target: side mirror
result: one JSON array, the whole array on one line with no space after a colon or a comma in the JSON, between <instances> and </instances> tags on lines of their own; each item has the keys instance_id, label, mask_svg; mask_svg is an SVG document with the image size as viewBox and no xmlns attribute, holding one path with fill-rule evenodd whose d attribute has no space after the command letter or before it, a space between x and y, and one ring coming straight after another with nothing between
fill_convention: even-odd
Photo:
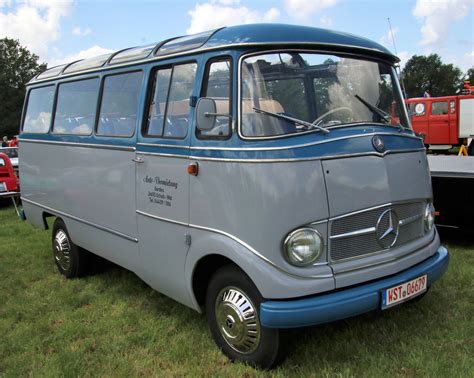
<instances>
[{"instance_id":1,"label":"side mirror","mask_svg":"<svg viewBox=\"0 0 474 378\"><path fill-rule=\"evenodd\" d=\"M217 108L215 100L211 98L203 97L198 100L196 107L196 123L197 129L203 131L207 131L212 130L215 126L216 121L216 117L225 117L232 118L231 114L224 114L215 112Z\"/></svg>"},{"instance_id":2,"label":"side mirror","mask_svg":"<svg viewBox=\"0 0 474 378\"><path fill-rule=\"evenodd\" d=\"M216 121L216 103L214 99L203 97L198 100L196 107L196 125L199 130L204 131L208 131L213 129L215 125Z\"/></svg>"}]
</instances>

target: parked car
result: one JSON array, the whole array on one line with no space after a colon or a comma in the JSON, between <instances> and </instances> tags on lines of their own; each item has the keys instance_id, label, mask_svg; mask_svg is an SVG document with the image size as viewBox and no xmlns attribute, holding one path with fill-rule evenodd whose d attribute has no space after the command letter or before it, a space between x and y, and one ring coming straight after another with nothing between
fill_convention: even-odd
<instances>
[{"instance_id":1,"label":"parked car","mask_svg":"<svg viewBox=\"0 0 474 378\"><path fill-rule=\"evenodd\" d=\"M12 165L11 160L7 155L0 151L0 194L7 192L13 192L18 191L19 187L18 180L16 176Z\"/></svg>"},{"instance_id":2,"label":"parked car","mask_svg":"<svg viewBox=\"0 0 474 378\"><path fill-rule=\"evenodd\" d=\"M4 147L0 148L0 153L4 154L8 157L15 172L17 176L18 174L19 161L18 154L18 147Z\"/></svg>"}]
</instances>

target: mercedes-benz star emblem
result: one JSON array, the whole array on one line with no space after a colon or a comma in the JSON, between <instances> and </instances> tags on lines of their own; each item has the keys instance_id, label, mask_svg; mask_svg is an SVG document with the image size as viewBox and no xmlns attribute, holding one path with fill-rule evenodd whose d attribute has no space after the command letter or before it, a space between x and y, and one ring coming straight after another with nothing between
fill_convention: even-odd
<instances>
[{"instance_id":1,"label":"mercedes-benz star emblem","mask_svg":"<svg viewBox=\"0 0 474 378\"><path fill-rule=\"evenodd\" d=\"M375 150L381 153L384 152L385 148L384 142L383 141L381 137L377 135L375 135L372 139L372 143Z\"/></svg>"},{"instance_id":2,"label":"mercedes-benz star emblem","mask_svg":"<svg viewBox=\"0 0 474 378\"><path fill-rule=\"evenodd\" d=\"M377 242L385 249L392 247L396 243L399 231L399 219L396 213L391 209L386 209L379 217L376 226L376 234Z\"/></svg>"}]
</instances>

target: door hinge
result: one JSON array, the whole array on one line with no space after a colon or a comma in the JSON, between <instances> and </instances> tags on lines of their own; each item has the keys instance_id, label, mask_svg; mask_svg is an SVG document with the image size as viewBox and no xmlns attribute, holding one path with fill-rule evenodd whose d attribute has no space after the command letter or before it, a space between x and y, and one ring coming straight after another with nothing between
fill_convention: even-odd
<instances>
[{"instance_id":1,"label":"door hinge","mask_svg":"<svg viewBox=\"0 0 474 378\"><path fill-rule=\"evenodd\" d=\"M185 234L185 242L189 247L191 244L191 235L189 234Z\"/></svg>"}]
</instances>

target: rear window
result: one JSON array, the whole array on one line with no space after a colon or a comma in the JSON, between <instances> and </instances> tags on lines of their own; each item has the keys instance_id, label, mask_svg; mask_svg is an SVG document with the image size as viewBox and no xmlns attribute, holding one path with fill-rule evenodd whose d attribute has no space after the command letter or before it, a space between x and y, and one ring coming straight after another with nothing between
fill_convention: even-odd
<instances>
[{"instance_id":1,"label":"rear window","mask_svg":"<svg viewBox=\"0 0 474 378\"><path fill-rule=\"evenodd\" d=\"M65 83L59 85L57 102L53 130L54 133L63 134L72 134L87 135L91 134L95 122L97 103L99 88L99 79L95 78L80 81Z\"/></svg>"},{"instance_id":2,"label":"rear window","mask_svg":"<svg viewBox=\"0 0 474 378\"><path fill-rule=\"evenodd\" d=\"M133 72L129 73L116 75L106 77L104 81L102 99L97 134L111 136L123 136L128 137L133 136L136 124L142 76L142 72Z\"/></svg>"},{"instance_id":3,"label":"rear window","mask_svg":"<svg viewBox=\"0 0 474 378\"><path fill-rule=\"evenodd\" d=\"M34 133L47 133L49 130L54 97L54 86L49 86L33 89L29 92L28 101L23 128L23 132Z\"/></svg>"}]
</instances>

